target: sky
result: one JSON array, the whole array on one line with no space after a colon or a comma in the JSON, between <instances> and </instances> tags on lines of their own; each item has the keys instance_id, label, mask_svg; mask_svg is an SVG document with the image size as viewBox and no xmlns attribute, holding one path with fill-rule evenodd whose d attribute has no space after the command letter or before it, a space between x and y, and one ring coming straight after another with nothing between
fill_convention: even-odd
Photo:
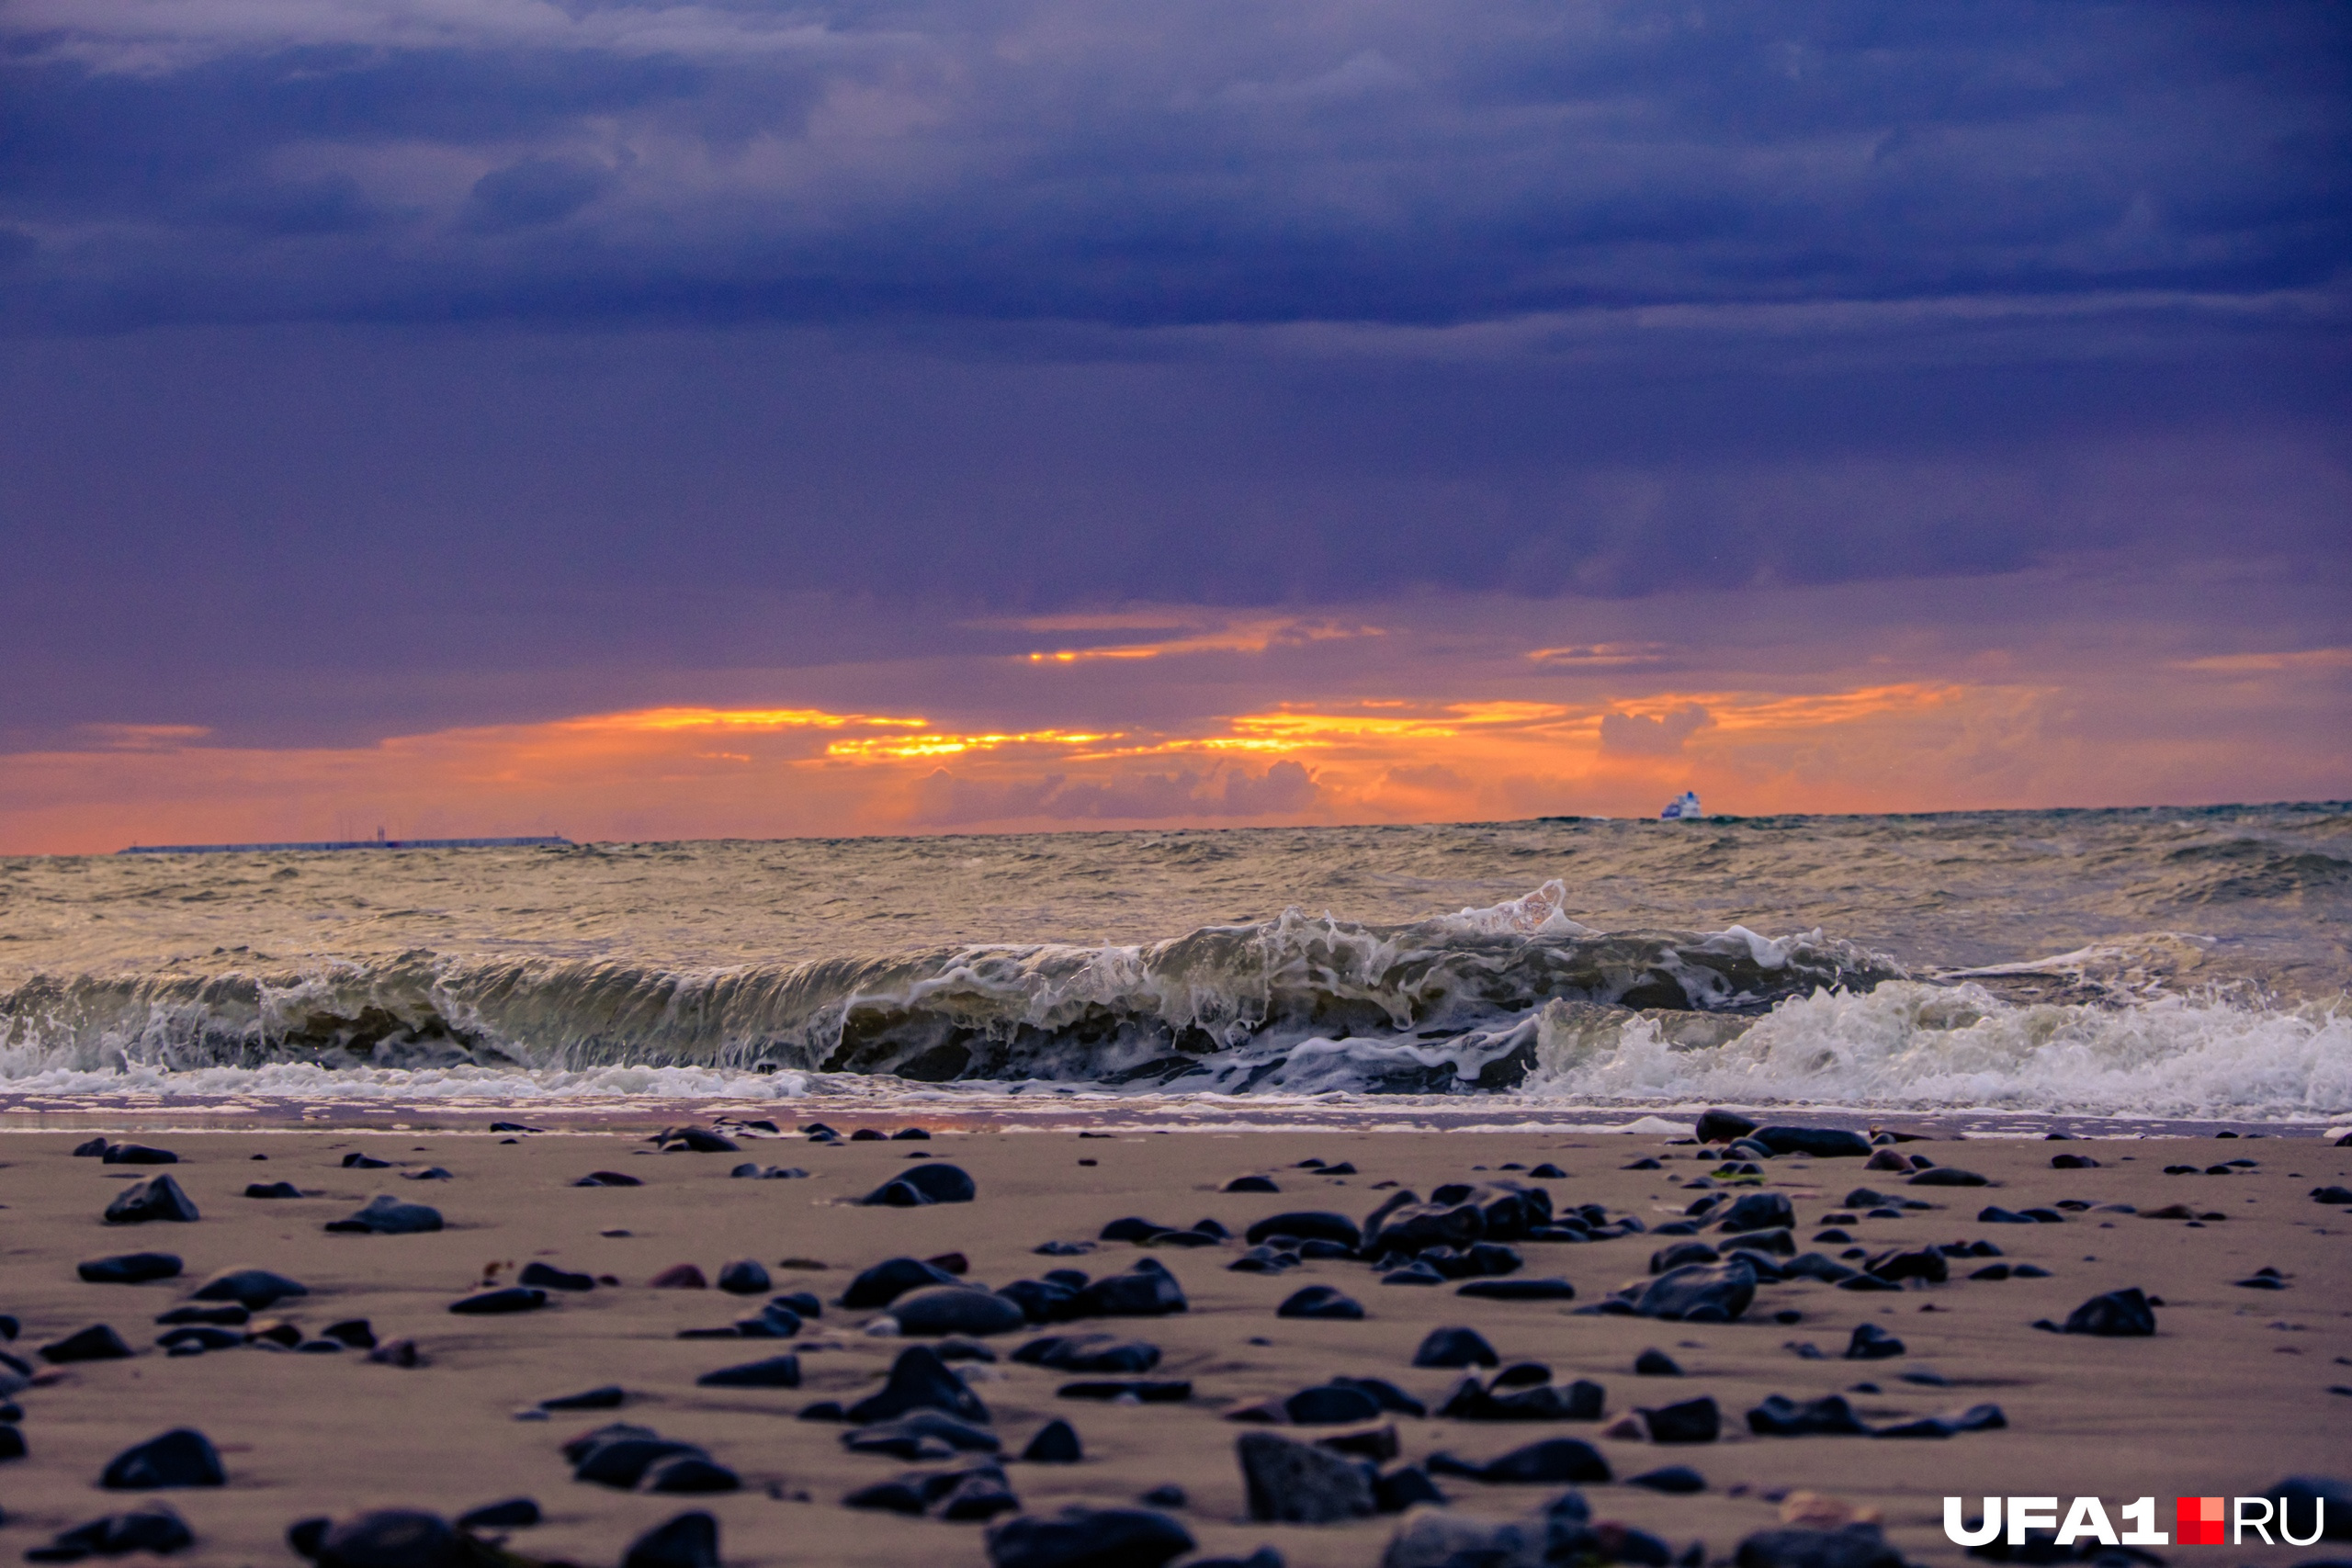
<instances>
[{"instance_id":1,"label":"sky","mask_svg":"<svg viewBox=\"0 0 2352 1568\"><path fill-rule=\"evenodd\" d=\"M794 6L734 0L6 0L0 51L0 852L101 852L136 842L552 832L586 840L1647 815L1687 787L1734 814L2352 798L2352 13L2340 4L1667 4L909 0Z\"/></svg>"}]
</instances>

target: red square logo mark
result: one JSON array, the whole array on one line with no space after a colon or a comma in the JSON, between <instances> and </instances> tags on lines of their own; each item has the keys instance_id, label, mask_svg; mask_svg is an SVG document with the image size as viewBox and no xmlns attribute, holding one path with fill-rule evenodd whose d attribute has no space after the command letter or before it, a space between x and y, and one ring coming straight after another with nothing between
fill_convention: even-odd
<instances>
[{"instance_id":1,"label":"red square logo mark","mask_svg":"<svg viewBox=\"0 0 2352 1568\"><path fill-rule=\"evenodd\" d=\"M2176 1543L2181 1545L2224 1545L2225 1498L2221 1497L2184 1497L2177 1499L2177 1518Z\"/></svg>"}]
</instances>

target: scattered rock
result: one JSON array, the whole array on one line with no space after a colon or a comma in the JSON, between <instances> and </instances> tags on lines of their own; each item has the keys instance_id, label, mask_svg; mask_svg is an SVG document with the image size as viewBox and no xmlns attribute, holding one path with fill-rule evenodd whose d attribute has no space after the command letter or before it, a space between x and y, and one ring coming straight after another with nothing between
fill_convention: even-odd
<instances>
[{"instance_id":1,"label":"scattered rock","mask_svg":"<svg viewBox=\"0 0 2352 1568\"><path fill-rule=\"evenodd\" d=\"M762 1167L754 1161L736 1165L729 1172L730 1178L770 1180L808 1179L808 1171L797 1167Z\"/></svg>"},{"instance_id":2,"label":"scattered rock","mask_svg":"<svg viewBox=\"0 0 2352 1568\"><path fill-rule=\"evenodd\" d=\"M977 1194L976 1183L960 1168L945 1163L929 1163L910 1167L859 1201L865 1204L877 1206L911 1207L974 1201Z\"/></svg>"},{"instance_id":3,"label":"scattered rock","mask_svg":"<svg viewBox=\"0 0 2352 1568\"><path fill-rule=\"evenodd\" d=\"M552 1412L616 1408L626 1401L625 1390L620 1385L604 1385L575 1394L553 1397L539 1402L539 1408Z\"/></svg>"},{"instance_id":4,"label":"scattered rock","mask_svg":"<svg viewBox=\"0 0 2352 1568\"><path fill-rule=\"evenodd\" d=\"M549 1299L546 1290L517 1285L478 1293L451 1303L447 1310L454 1314L475 1315L506 1314L537 1310L546 1307Z\"/></svg>"},{"instance_id":5,"label":"scattered rock","mask_svg":"<svg viewBox=\"0 0 2352 1568\"><path fill-rule=\"evenodd\" d=\"M1050 1421L1034 1436L1020 1456L1023 1461L1043 1463L1077 1463L1083 1460L1083 1451L1079 1435L1068 1420L1057 1418Z\"/></svg>"},{"instance_id":6,"label":"scattered rock","mask_svg":"<svg viewBox=\"0 0 2352 1568\"><path fill-rule=\"evenodd\" d=\"M944 1459L963 1452L997 1453L1002 1445L993 1433L985 1428L933 1409L918 1409L887 1421L871 1424L842 1435L842 1445L853 1452L885 1454L909 1461Z\"/></svg>"},{"instance_id":7,"label":"scattered rock","mask_svg":"<svg viewBox=\"0 0 2352 1568\"><path fill-rule=\"evenodd\" d=\"M1279 1193L1279 1186L1269 1178L1260 1175L1247 1175L1231 1179L1220 1190L1228 1193Z\"/></svg>"},{"instance_id":8,"label":"scattered rock","mask_svg":"<svg viewBox=\"0 0 2352 1568\"><path fill-rule=\"evenodd\" d=\"M713 1153L740 1152L740 1145L733 1140L715 1132L698 1128L686 1127L665 1130L652 1140L663 1153L681 1152Z\"/></svg>"},{"instance_id":9,"label":"scattered rock","mask_svg":"<svg viewBox=\"0 0 2352 1568\"><path fill-rule=\"evenodd\" d=\"M1532 1369L1533 1382L1512 1377L1516 1368L1505 1370L1486 1385L1470 1376L1460 1381L1436 1413L1442 1418L1483 1421L1535 1420L1597 1420L1604 1413L1606 1395L1601 1385L1581 1379L1564 1387L1550 1384L1548 1369Z\"/></svg>"},{"instance_id":10,"label":"scattered rock","mask_svg":"<svg viewBox=\"0 0 2352 1568\"><path fill-rule=\"evenodd\" d=\"M1076 1382L1063 1384L1056 1390L1057 1397L1095 1401L1146 1404L1158 1403L1182 1403L1192 1398L1193 1385L1189 1381L1101 1380Z\"/></svg>"},{"instance_id":11,"label":"scattered rock","mask_svg":"<svg viewBox=\"0 0 2352 1568\"><path fill-rule=\"evenodd\" d=\"M1964 1432L2007 1428L2006 1416L1997 1404L1983 1404L1961 1412L1907 1421L1878 1428L1872 1435L1882 1438L1946 1438Z\"/></svg>"},{"instance_id":12,"label":"scattered rock","mask_svg":"<svg viewBox=\"0 0 2352 1568\"><path fill-rule=\"evenodd\" d=\"M1745 1136L1757 1131L1758 1124L1751 1120L1726 1111L1710 1110L1700 1116L1694 1128L1695 1135L1702 1143L1721 1143Z\"/></svg>"},{"instance_id":13,"label":"scattered rock","mask_svg":"<svg viewBox=\"0 0 2352 1568\"><path fill-rule=\"evenodd\" d=\"M1463 1325L1433 1328L1418 1348L1411 1364L1418 1368L1455 1369L1476 1366L1493 1367L1499 1365L1499 1357L1491 1345L1476 1330Z\"/></svg>"},{"instance_id":14,"label":"scattered rock","mask_svg":"<svg viewBox=\"0 0 2352 1568\"><path fill-rule=\"evenodd\" d=\"M707 1289L708 1282L699 1267L691 1263L679 1263L661 1271L648 1281L648 1287L655 1289Z\"/></svg>"},{"instance_id":15,"label":"scattered rock","mask_svg":"<svg viewBox=\"0 0 2352 1568\"><path fill-rule=\"evenodd\" d=\"M177 1256L157 1252L141 1252L119 1255L81 1262L77 1267L78 1277L85 1282L133 1284L176 1277L182 1271L183 1262Z\"/></svg>"},{"instance_id":16,"label":"scattered rock","mask_svg":"<svg viewBox=\"0 0 2352 1568\"><path fill-rule=\"evenodd\" d=\"M101 1156L102 1163L107 1165L173 1165L178 1163L178 1156L172 1151L136 1144L123 1143L107 1145Z\"/></svg>"},{"instance_id":17,"label":"scattered rock","mask_svg":"<svg viewBox=\"0 0 2352 1568\"><path fill-rule=\"evenodd\" d=\"M283 1275L259 1268L225 1270L209 1277L193 1293L192 1300L213 1302L232 1302L251 1312L263 1311L279 1301L309 1295L308 1286Z\"/></svg>"},{"instance_id":18,"label":"scattered rock","mask_svg":"<svg viewBox=\"0 0 2352 1568\"><path fill-rule=\"evenodd\" d=\"M1906 1184L1911 1186L1974 1188L1991 1185L1987 1179L1976 1173L1949 1167L1932 1167L1919 1171L1909 1179Z\"/></svg>"},{"instance_id":19,"label":"scattered rock","mask_svg":"<svg viewBox=\"0 0 2352 1568\"><path fill-rule=\"evenodd\" d=\"M2352 1189L2340 1186L2324 1186L2312 1190L2311 1196L2313 1201L2322 1204L2334 1205L2352 1204Z\"/></svg>"},{"instance_id":20,"label":"scattered rock","mask_svg":"<svg viewBox=\"0 0 2352 1568\"><path fill-rule=\"evenodd\" d=\"M534 1527L541 1522L542 1511L535 1500L527 1497L517 1497L475 1508L460 1516L456 1522L459 1529L470 1531Z\"/></svg>"},{"instance_id":21,"label":"scattered rock","mask_svg":"<svg viewBox=\"0 0 2352 1568\"><path fill-rule=\"evenodd\" d=\"M2087 1156L2070 1154L2061 1154L2052 1157L2050 1164L2052 1169L2064 1169L2098 1168L2101 1163Z\"/></svg>"},{"instance_id":22,"label":"scattered rock","mask_svg":"<svg viewBox=\"0 0 2352 1568\"><path fill-rule=\"evenodd\" d=\"M2061 1326L2042 1320L2035 1325L2062 1332L2102 1337L2148 1337L2157 1332L2152 1301L2137 1287L2097 1295L2077 1307Z\"/></svg>"},{"instance_id":23,"label":"scattered rock","mask_svg":"<svg viewBox=\"0 0 2352 1568\"><path fill-rule=\"evenodd\" d=\"M193 1428L175 1428L118 1454L104 1469L98 1484L109 1490L149 1490L164 1488L226 1485L226 1475L217 1450L205 1436Z\"/></svg>"},{"instance_id":24,"label":"scattered rock","mask_svg":"<svg viewBox=\"0 0 2352 1568\"><path fill-rule=\"evenodd\" d=\"M573 1292L592 1292L597 1286L594 1278L587 1273L564 1270L538 1259L526 1264L516 1276L517 1284L524 1286Z\"/></svg>"},{"instance_id":25,"label":"scattered rock","mask_svg":"<svg viewBox=\"0 0 2352 1568\"><path fill-rule=\"evenodd\" d=\"M189 1223L199 1220L199 1211L173 1178L167 1175L135 1183L123 1190L107 1206L103 1216L106 1223L128 1224L162 1221Z\"/></svg>"},{"instance_id":26,"label":"scattered rock","mask_svg":"<svg viewBox=\"0 0 2352 1568\"><path fill-rule=\"evenodd\" d=\"M1158 1512L1140 1509L1093 1509L1072 1506L1053 1516L1023 1515L989 1528L986 1548L991 1568L1156 1568L1193 1549L1195 1542L1179 1523Z\"/></svg>"},{"instance_id":27,"label":"scattered rock","mask_svg":"<svg viewBox=\"0 0 2352 1568\"><path fill-rule=\"evenodd\" d=\"M1862 1323L1854 1328L1844 1356L1848 1359L1866 1360L1897 1358L1906 1354L1905 1344L1875 1323Z\"/></svg>"},{"instance_id":28,"label":"scattered rock","mask_svg":"<svg viewBox=\"0 0 2352 1568\"><path fill-rule=\"evenodd\" d=\"M193 1325L234 1326L245 1324L251 1315L246 1308L234 1303L220 1306L183 1305L158 1315L154 1321L159 1325L167 1326Z\"/></svg>"},{"instance_id":29,"label":"scattered rock","mask_svg":"<svg viewBox=\"0 0 2352 1568\"><path fill-rule=\"evenodd\" d=\"M801 1381L800 1366L797 1356L787 1354L714 1371L695 1379L697 1386L732 1388L798 1388Z\"/></svg>"},{"instance_id":30,"label":"scattered rock","mask_svg":"<svg viewBox=\"0 0 2352 1568\"><path fill-rule=\"evenodd\" d=\"M1702 1474L1690 1467L1678 1465L1664 1467L1627 1478L1624 1483L1668 1495L1686 1495L1706 1490L1706 1482Z\"/></svg>"},{"instance_id":31,"label":"scattered rock","mask_svg":"<svg viewBox=\"0 0 2352 1568\"><path fill-rule=\"evenodd\" d=\"M579 1188L609 1187L639 1187L644 1184L641 1179L626 1173L608 1170L595 1170L571 1184Z\"/></svg>"},{"instance_id":32,"label":"scattered rock","mask_svg":"<svg viewBox=\"0 0 2352 1568\"><path fill-rule=\"evenodd\" d=\"M1684 1375L1683 1369L1667 1353L1654 1347L1644 1350L1635 1359L1633 1370L1636 1375L1646 1376L1679 1377Z\"/></svg>"},{"instance_id":33,"label":"scattered rock","mask_svg":"<svg viewBox=\"0 0 2352 1568\"><path fill-rule=\"evenodd\" d=\"M736 1294L754 1294L767 1292L772 1287L771 1276L765 1267L756 1259L740 1259L726 1264L719 1269L717 1284L720 1291Z\"/></svg>"},{"instance_id":34,"label":"scattered rock","mask_svg":"<svg viewBox=\"0 0 2352 1568\"><path fill-rule=\"evenodd\" d=\"M1746 1415L1750 1430L1759 1436L1795 1437L1817 1435L1868 1435L1870 1430L1842 1395L1832 1394L1808 1402L1797 1402L1778 1394L1767 1396L1761 1404Z\"/></svg>"},{"instance_id":35,"label":"scattered rock","mask_svg":"<svg viewBox=\"0 0 2352 1568\"><path fill-rule=\"evenodd\" d=\"M847 1418L861 1425L885 1421L919 1409L937 1410L967 1421L986 1423L989 1417L984 1404L964 1382L956 1376L930 1348L917 1345L901 1352L896 1359L884 1390L848 1407Z\"/></svg>"},{"instance_id":36,"label":"scattered rock","mask_svg":"<svg viewBox=\"0 0 2352 1568\"><path fill-rule=\"evenodd\" d=\"M1126 1374L1147 1372L1159 1364L1162 1354L1158 1347L1145 1342L1100 1334L1073 1337L1053 1337L1029 1341L1012 1353L1013 1361L1072 1372Z\"/></svg>"},{"instance_id":37,"label":"scattered rock","mask_svg":"<svg viewBox=\"0 0 2352 1568\"><path fill-rule=\"evenodd\" d=\"M1721 1416L1716 1403L1712 1397L1702 1397L1665 1406L1637 1410L1653 1442L1663 1444L1690 1444L1714 1442L1721 1434Z\"/></svg>"},{"instance_id":38,"label":"scattered rock","mask_svg":"<svg viewBox=\"0 0 2352 1568\"><path fill-rule=\"evenodd\" d=\"M956 1277L932 1265L909 1258L895 1258L871 1267L855 1276L843 1292L841 1304L853 1310L886 1307L908 1292L929 1286L956 1284Z\"/></svg>"},{"instance_id":39,"label":"scattered rock","mask_svg":"<svg viewBox=\"0 0 2352 1568\"><path fill-rule=\"evenodd\" d=\"M1736 1320L1753 1302L1758 1278L1754 1268L1742 1258L1716 1265L1692 1265L1676 1269L1642 1287L1630 1302L1634 1314L1673 1321L1700 1322L1724 1322Z\"/></svg>"},{"instance_id":40,"label":"scattered rock","mask_svg":"<svg viewBox=\"0 0 2352 1568\"><path fill-rule=\"evenodd\" d=\"M107 1146L107 1139L99 1135L76 1145L71 1152L74 1157L102 1157Z\"/></svg>"},{"instance_id":41,"label":"scattered rock","mask_svg":"<svg viewBox=\"0 0 2352 1568\"><path fill-rule=\"evenodd\" d=\"M291 1182L282 1180L269 1183L249 1183L243 1190L243 1196L252 1199L291 1199L303 1197L302 1191Z\"/></svg>"},{"instance_id":42,"label":"scattered rock","mask_svg":"<svg viewBox=\"0 0 2352 1568\"><path fill-rule=\"evenodd\" d=\"M379 1195L358 1211L345 1219L328 1223L323 1228L329 1232L385 1235L431 1233L444 1229L441 1213L428 1205L402 1202L388 1195Z\"/></svg>"},{"instance_id":43,"label":"scattered rock","mask_svg":"<svg viewBox=\"0 0 2352 1568\"><path fill-rule=\"evenodd\" d=\"M94 1555L112 1557L141 1551L162 1556L193 1546L196 1538L183 1519L168 1506L157 1503L127 1512L110 1515L57 1534L49 1545L27 1550L26 1560L40 1562L74 1562Z\"/></svg>"},{"instance_id":44,"label":"scattered rock","mask_svg":"<svg viewBox=\"0 0 2352 1568\"><path fill-rule=\"evenodd\" d=\"M1244 1240L1252 1247L1281 1235L1301 1242L1312 1240L1329 1241L1353 1250L1361 1246L1363 1233L1354 1221L1343 1215L1327 1212L1294 1212L1278 1214L1250 1224L1244 1233Z\"/></svg>"},{"instance_id":45,"label":"scattered rock","mask_svg":"<svg viewBox=\"0 0 2352 1568\"><path fill-rule=\"evenodd\" d=\"M922 1288L897 1298L889 1309L903 1333L915 1336L969 1335L981 1336L1014 1332L1028 1325L1028 1317L1021 1305L1009 1298L971 1286L953 1284Z\"/></svg>"},{"instance_id":46,"label":"scattered rock","mask_svg":"<svg viewBox=\"0 0 2352 1568\"><path fill-rule=\"evenodd\" d=\"M381 1169L390 1168L391 1162L374 1157L359 1151L354 1151L345 1155L341 1162L342 1168Z\"/></svg>"},{"instance_id":47,"label":"scattered rock","mask_svg":"<svg viewBox=\"0 0 2352 1568\"><path fill-rule=\"evenodd\" d=\"M1576 1293L1572 1283L1558 1278L1533 1279L1489 1279L1474 1280L1457 1287L1454 1294L1464 1297L1508 1301L1563 1301L1574 1299Z\"/></svg>"},{"instance_id":48,"label":"scattered rock","mask_svg":"<svg viewBox=\"0 0 2352 1568\"><path fill-rule=\"evenodd\" d=\"M1154 1258L1142 1258L1128 1271L1092 1281L1078 1292L1071 1309L1074 1316L1150 1316L1186 1312L1189 1304L1181 1286L1170 1272Z\"/></svg>"},{"instance_id":49,"label":"scattered rock","mask_svg":"<svg viewBox=\"0 0 2352 1568\"><path fill-rule=\"evenodd\" d=\"M45 1360L56 1365L129 1358L134 1353L111 1325L95 1325L44 1346L37 1352Z\"/></svg>"},{"instance_id":50,"label":"scattered rock","mask_svg":"<svg viewBox=\"0 0 2352 1568\"><path fill-rule=\"evenodd\" d=\"M1778 1156L1803 1155L1814 1157L1858 1157L1870 1156L1874 1149L1866 1134L1843 1129L1790 1126L1764 1126L1746 1134Z\"/></svg>"},{"instance_id":51,"label":"scattered rock","mask_svg":"<svg viewBox=\"0 0 2352 1568\"><path fill-rule=\"evenodd\" d=\"M1370 1465L1270 1432L1250 1432L1237 1439L1237 1453L1246 1485L1250 1517L1263 1522L1320 1524L1373 1517L1378 1509L1374 1492L1374 1472Z\"/></svg>"},{"instance_id":52,"label":"scattered rock","mask_svg":"<svg viewBox=\"0 0 2352 1568\"><path fill-rule=\"evenodd\" d=\"M740 1491L742 1482L734 1472L701 1454L689 1454L657 1462L650 1471L645 1489L650 1493L707 1495Z\"/></svg>"},{"instance_id":53,"label":"scattered rock","mask_svg":"<svg viewBox=\"0 0 2352 1568\"><path fill-rule=\"evenodd\" d=\"M1520 1447L1482 1464L1465 1462L1442 1453L1432 1455L1428 1463L1431 1472L1462 1475L1492 1483L1606 1483L1612 1478L1611 1469L1593 1445L1577 1438L1555 1438Z\"/></svg>"},{"instance_id":54,"label":"scattered rock","mask_svg":"<svg viewBox=\"0 0 2352 1568\"><path fill-rule=\"evenodd\" d=\"M720 1568L718 1522L710 1513L697 1510L678 1516L637 1538L627 1550L620 1568Z\"/></svg>"},{"instance_id":55,"label":"scattered rock","mask_svg":"<svg viewBox=\"0 0 2352 1568\"><path fill-rule=\"evenodd\" d=\"M345 1522L308 1521L288 1531L288 1541L324 1568L467 1568L474 1557L471 1543L437 1515L413 1509L384 1509L363 1514ZM319 1526L315 1532L304 1526Z\"/></svg>"},{"instance_id":56,"label":"scattered rock","mask_svg":"<svg viewBox=\"0 0 2352 1568\"><path fill-rule=\"evenodd\" d=\"M1342 1320L1363 1320L1366 1314L1363 1305L1329 1285L1316 1285L1304 1288L1284 1300L1277 1308L1278 1318Z\"/></svg>"},{"instance_id":57,"label":"scattered rock","mask_svg":"<svg viewBox=\"0 0 2352 1568\"><path fill-rule=\"evenodd\" d=\"M413 1369L430 1364L429 1359L416 1340L410 1337L403 1337L380 1345L367 1354L369 1363Z\"/></svg>"}]
</instances>

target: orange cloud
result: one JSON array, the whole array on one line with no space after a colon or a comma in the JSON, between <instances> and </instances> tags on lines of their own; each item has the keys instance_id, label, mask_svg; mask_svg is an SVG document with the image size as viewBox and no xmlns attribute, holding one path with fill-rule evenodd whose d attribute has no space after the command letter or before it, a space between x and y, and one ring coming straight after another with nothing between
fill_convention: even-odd
<instances>
[{"instance_id":1,"label":"orange cloud","mask_svg":"<svg viewBox=\"0 0 2352 1568\"><path fill-rule=\"evenodd\" d=\"M1033 617L1009 623L1019 629L1035 632L1160 631L1169 634L1153 639L1029 652L1025 660L1038 664L1072 664L1102 660L1141 660L1213 652L1262 654L1274 648L1304 646L1308 643L1385 635L1381 628L1286 617L1227 623L1209 627L1172 621L1165 614L1126 613L1103 615Z\"/></svg>"}]
</instances>

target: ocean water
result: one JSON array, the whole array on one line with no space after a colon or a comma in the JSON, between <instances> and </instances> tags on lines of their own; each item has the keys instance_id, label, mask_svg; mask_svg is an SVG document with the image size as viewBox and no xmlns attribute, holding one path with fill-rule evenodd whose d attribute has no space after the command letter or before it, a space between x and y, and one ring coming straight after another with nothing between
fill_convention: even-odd
<instances>
[{"instance_id":1,"label":"ocean water","mask_svg":"<svg viewBox=\"0 0 2352 1568\"><path fill-rule=\"evenodd\" d=\"M0 860L0 1103L17 1108L107 1102L588 1104L824 1100L1007 1110L1042 1100L1204 1121L1276 1109L1448 1110L1453 1122L1737 1105L2302 1122L2352 1116L2352 806L2330 805L1646 822L1576 819L1447 826L593 845L575 848Z\"/></svg>"}]
</instances>

